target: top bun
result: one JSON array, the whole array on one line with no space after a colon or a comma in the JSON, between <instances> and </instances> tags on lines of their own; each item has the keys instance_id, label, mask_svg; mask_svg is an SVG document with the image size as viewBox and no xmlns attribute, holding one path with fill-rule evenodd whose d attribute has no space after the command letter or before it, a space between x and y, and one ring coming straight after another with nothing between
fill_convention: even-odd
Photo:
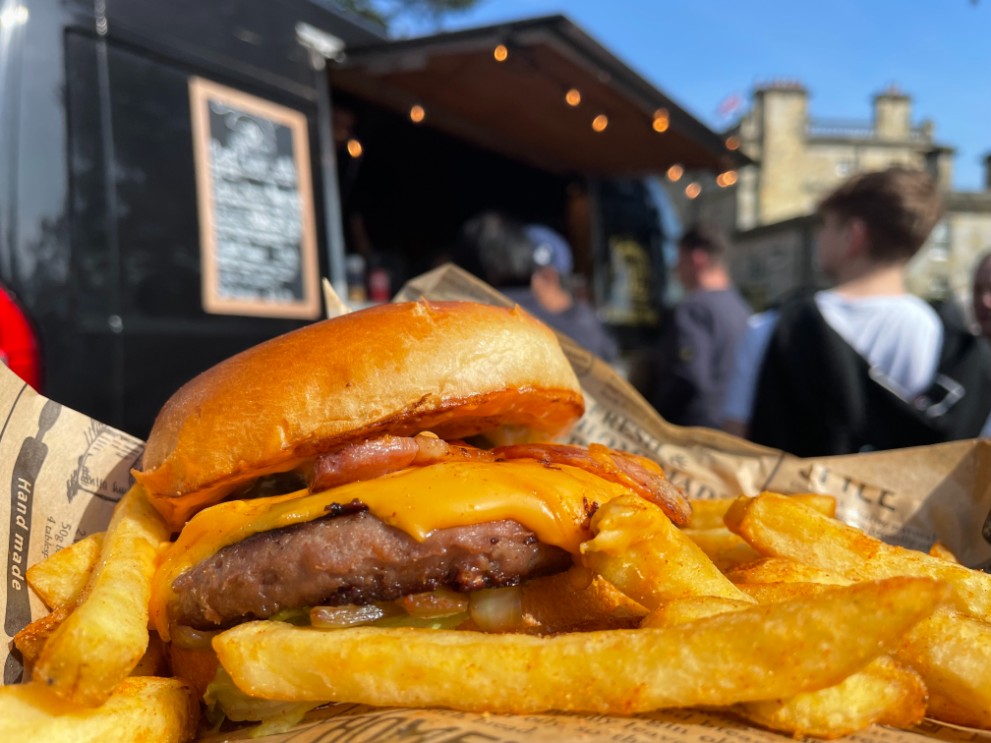
<instances>
[{"instance_id":1,"label":"top bun","mask_svg":"<svg viewBox=\"0 0 991 743\"><path fill-rule=\"evenodd\" d=\"M561 435L583 412L583 395L573 371L550 329L522 310L462 302L420 302L378 306L314 324L262 343L214 366L180 388L162 408L147 439L141 470L133 473L163 516L176 529L194 512L221 499L240 486L264 474L289 470L340 444L380 434L413 435L426 429L451 440L508 427L526 430L527 437Z\"/></svg>"}]
</instances>

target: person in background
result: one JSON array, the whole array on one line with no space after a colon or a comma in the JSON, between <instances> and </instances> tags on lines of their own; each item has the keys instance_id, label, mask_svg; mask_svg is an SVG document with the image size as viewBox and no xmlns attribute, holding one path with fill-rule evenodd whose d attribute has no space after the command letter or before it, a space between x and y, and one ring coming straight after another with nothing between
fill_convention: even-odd
<instances>
[{"instance_id":1,"label":"person in background","mask_svg":"<svg viewBox=\"0 0 991 743\"><path fill-rule=\"evenodd\" d=\"M618 355L618 345L598 319L592 307L569 292L565 280L574 269L570 246L562 235L543 225L524 225L505 215L495 212L486 212L468 221L463 228L461 242L454 257L455 262L481 278L549 326L568 336L585 348L607 361L613 361Z\"/></svg>"},{"instance_id":2,"label":"person in background","mask_svg":"<svg viewBox=\"0 0 991 743\"><path fill-rule=\"evenodd\" d=\"M973 275L972 294L974 319L982 336L991 341L991 250L981 255L975 265Z\"/></svg>"},{"instance_id":3,"label":"person in background","mask_svg":"<svg viewBox=\"0 0 991 743\"><path fill-rule=\"evenodd\" d=\"M943 212L936 182L925 172L896 166L888 170L858 174L833 191L819 204L816 250L821 271L836 283L833 289L788 299L777 308L753 317L740 348L723 410L725 430L800 456L817 456L913 446L979 435L991 409L991 360L987 346L957 323L945 322L931 305L907 292L904 275L906 265L922 246Z\"/></svg>"},{"instance_id":4,"label":"person in background","mask_svg":"<svg viewBox=\"0 0 991 743\"><path fill-rule=\"evenodd\" d=\"M680 425L718 427L724 392L734 365L737 346L744 333L751 309L733 285L727 266L728 240L717 226L703 223L691 227L679 238L676 274L685 291L685 298L672 310L656 352L648 400L667 421Z\"/></svg>"}]
</instances>

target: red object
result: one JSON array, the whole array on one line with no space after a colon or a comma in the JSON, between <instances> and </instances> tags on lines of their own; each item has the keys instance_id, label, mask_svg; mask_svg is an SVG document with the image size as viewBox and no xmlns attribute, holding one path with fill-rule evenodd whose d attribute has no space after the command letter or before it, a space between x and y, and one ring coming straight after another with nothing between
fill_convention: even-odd
<instances>
[{"instance_id":1,"label":"red object","mask_svg":"<svg viewBox=\"0 0 991 743\"><path fill-rule=\"evenodd\" d=\"M389 274L385 269L379 268L375 268L369 274L368 280L369 286L369 299L373 302L388 302L391 295L391 284Z\"/></svg>"},{"instance_id":2,"label":"red object","mask_svg":"<svg viewBox=\"0 0 991 743\"><path fill-rule=\"evenodd\" d=\"M25 314L11 294L0 288L0 360L36 390L40 391L41 379L41 361L39 344L36 332Z\"/></svg>"}]
</instances>

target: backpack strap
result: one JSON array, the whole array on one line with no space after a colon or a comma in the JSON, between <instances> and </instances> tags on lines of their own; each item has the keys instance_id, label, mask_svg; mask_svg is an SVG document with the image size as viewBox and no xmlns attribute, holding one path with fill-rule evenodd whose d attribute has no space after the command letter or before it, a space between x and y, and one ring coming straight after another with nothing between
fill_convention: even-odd
<instances>
[{"instance_id":1,"label":"backpack strap","mask_svg":"<svg viewBox=\"0 0 991 743\"><path fill-rule=\"evenodd\" d=\"M914 446L974 436L980 431L991 407L991 353L984 342L954 328L947 329L939 371L932 387L916 401L906 402L872 372L869 364L823 319L813 296L803 296L784 301L758 377L750 428L750 439L803 456L818 456ZM989 358L986 366L981 357Z\"/></svg>"},{"instance_id":2,"label":"backpack strap","mask_svg":"<svg viewBox=\"0 0 991 743\"><path fill-rule=\"evenodd\" d=\"M991 412L991 348L986 339L971 332L957 313L948 312L944 304L935 307L943 323L944 337L937 372L932 385L913 401L914 405L947 440L952 440L976 437L980 434Z\"/></svg>"},{"instance_id":3,"label":"backpack strap","mask_svg":"<svg viewBox=\"0 0 991 743\"><path fill-rule=\"evenodd\" d=\"M861 371L845 343L837 344L835 334L822 317L812 296L801 296L784 301L778 308L779 317L761 364L749 428L749 437L756 442L791 452L800 456L811 456L848 450L853 433L861 427L860 419L863 403Z\"/></svg>"}]
</instances>

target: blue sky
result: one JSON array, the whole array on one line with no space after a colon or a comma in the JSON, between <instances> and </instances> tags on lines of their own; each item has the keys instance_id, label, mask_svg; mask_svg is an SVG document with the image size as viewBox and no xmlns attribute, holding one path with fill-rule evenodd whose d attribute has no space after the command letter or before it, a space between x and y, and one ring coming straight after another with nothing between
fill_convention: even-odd
<instances>
[{"instance_id":1,"label":"blue sky","mask_svg":"<svg viewBox=\"0 0 991 743\"><path fill-rule=\"evenodd\" d=\"M718 115L720 104L735 94L742 97L746 108L754 87L780 78L801 81L810 91L810 116L820 118L870 121L873 94L894 84L913 98L913 124L932 119L938 143L956 148L953 185L962 191L983 189L983 156L991 152L991 0L687 0L482 0L473 11L446 19L446 30L562 12L648 80L709 126L720 130L730 122ZM409 34L413 27L395 29Z\"/></svg>"}]
</instances>

